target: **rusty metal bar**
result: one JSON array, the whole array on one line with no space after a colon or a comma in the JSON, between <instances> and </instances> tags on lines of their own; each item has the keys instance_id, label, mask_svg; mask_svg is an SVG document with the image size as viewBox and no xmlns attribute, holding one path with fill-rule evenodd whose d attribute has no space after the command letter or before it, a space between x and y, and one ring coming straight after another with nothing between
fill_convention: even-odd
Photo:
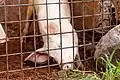
<instances>
[{"instance_id":1,"label":"rusty metal bar","mask_svg":"<svg viewBox=\"0 0 120 80\"><path fill-rule=\"evenodd\" d=\"M75 47L79 47L88 46L92 44L93 43L89 43L89 44L82 45L74 46ZM8 56L12 56L19 55L22 53L14 53L12 54L8 54ZM24 52L21 54L25 55L23 54L28 54L33 52L35 51L30 51L28 52ZM61 49L62 48L56 48L54 49L49 49L49 50L50 51L55 50ZM62 49L72 48L74 47L72 46L68 46L70 47L65 47ZM5 57L7 55L0 55L0 57ZM42 50L47 52L48 50L44 50ZM97 43L99 42L94 42Z\"/></svg>"},{"instance_id":2,"label":"rusty metal bar","mask_svg":"<svg viewBox=\"0 0 120 80\"><path fill-rule=\"evenodd\" d=\"M46 0L46 4L45 2L46 8L46 13L47 25L47 41L48 53L48 57L49 55L48 60L48 70L50 74L50 54L49 49L50 51L49 46L49 38L48 25L49 21L48 20L48 13L49 15L48 10L48 0Z\"/></svg>"},{"instance_id":3,"label":"rusty metal bar","mask_svg":"<svg viewBox=\"0 0 120 80\"><path fill-rule=\"evenodd\" d=\"M60 63L61 67L62 68L63 68L62 55L63 55L62 50L63 50L62 45L62 35L61 22L61 1L59 0L59 16L60 20L59 18L60 30L60 40L61 52L61 65Z\"/></svg>"},{"instance_id":4,"label":"rusty metal bar","mask_svg":"<svg viewBox=\"0 0 120 80\"><path fill-rule=\"evenodd\" d=\"M22 35L21 29L22 30L21 26L22 28L21 23L21 7L19 6L19 11L18 15L19 13L19 18L20 30L20 50L21 56L20 54L21 58L21 66L22 78L24 80L24 76L23 67L23 57L22 50L23 52L22 47L22 39L23 41ZM20 0L18 0L19 5L20 3Z\"/></svg>"},{"instance_id":5,"label":"rusty metal bar","mask_svg":"<svg viewBox=\"0 0 120 80\"><path fill-rule=\"evenodd\" d=\"M8 48L7 37L6 39L6 67L7 65L6 74L6 76L7 74L6 79L9 80L9 72L8 74L9 70L8 59ZM4 5L5 17L5 27L6 37L7 35L7 22L6 24L7 20L7 16L6 7L6 0L5 0Z\"/></svg>"},{"instance_id":6,"label":"rusty metal bar","mask_svg":"<svg viewBox=\"0 0 120 80\"><path fill-rule=\"evenodd\" d=\"M35 64L34 69L35 71L34 72L35 74L34 74L36 78L36 56L35 57L36 53L36 36L35 35L36 31L35 26L36 28L35 21L35 14L36 16L35 9L36 11L35 6L34 0L32 0L33 4L32 2L33 6L32 5L33 9L33 27L34 31L33 29L34 33L33 31L34 44L34 50L35 56L34 54L35 60Z\"/></svg>"},{"instance_id":7,"label":"rusty metal bar","mask_svg":"<svg viewBox=\"0 0 120 80\"><path fill-rule=\"evenodd\" d=\"M74 36L75 31L74 30L74 20L73 16L74 18L73 6L73 0L71 0L71 5L70 3L71 7L71 24L72 22L71 26L72 24L72 29L73 41L73 64L75 63L74 59L75 61L74 54L76 56L74 52L76 52L74 50L75 46L74 41L75 41Z\"/></svg>"},{"instance_id":8,"label":"rusty metal bar","mask_svg":"<svg viewBox=\"0 0 120 80\"><path fill-rule=\"evenodd\" d=\"M6 7L10 7L19 6L33 6L33 4L18 4L10 5L9 5L10 4L6 5ZM70 4L73 3L71 4L75 3L79 3L83 2L88 3L92 1L74 1L72 2L61 2L61 4ZM34 4L35 5L46 5L46 3L42 3L40 4ZM58 3L47 3L48 5L55 4L60 4ZM4 7L2 4L0 7ZM100 0L96 0L94 1L98 1Z\"/></svg>"},{"instance_id":9,"label":"rusty metal bar","mask_svg":"<svg viewBox=\"0 0 120 80\"><path fill-rule=\"evenodd\" d=\"M83 23L82 28L83 26L83 44L85 45L85 20L84 22L85 18L84 16L85 14L85 8L84 10L85 5L84 0L82 0L82 7L83 11L82 14L83 18L82 16ZM86 59L86 55L85 52L86 54L85 47L84 45L84 60ZM87 65L85 64L84 64L85 66ZM85 71L85 68L84 69Z\"/></svg>"},{"instance_id":10,"label":"rusty metal bar","mask_svg":"<svg viewBox=\"0 0 120 80\"><path fill-rule=\"evenodd\" d=\"M47 20L50 20L63 19L71 19L73 17L62 17L60 18L51 18ZM19 21L8 21L5 23L19 23ZM74 20L76 18L82 18L83 16L73 16ZM35 19L35 21L43 21L48 19ZM28 22L29 21L29 22L34 20L22 20L20 21L23 22ZM85 16L83 17L89 17L94 15L83 15ZM96 16L102 15L100 14L93 14ZM109 15L107 13L104 14ZM0 23L4 23L6 22L2 22Z\"/></svg>"},{"instance_id":11,"label":"rusty metal bar","mask_svg":"<svg viewBox=\"0 0 120 80\"><path fill-rule=\"evenodd\" d=\"M4 5L0 5L0 7L4 7L5 15L5 20L4 22L0 22L0 23L4 23L5 25L5 30L6 34L8 34L7 29L8 29L7 24L10 23L19 23L20 29L20 36L14 37L9 37L9 39L7 35L6 42L6 53L4 55L0 55L0 57L5 57L6 59L6 71L0 71L0 75L1 73L5 73L7 74L6 79L9 80L9 74L10 72L14 72L21 71L22 73L22 79L24 80L24 72L25 70L29 70L33 69L35 73L36 76L37 70L37 69L44 68L48 67L48 70L50 74L50 69L52 66L61 65L61 69L63 66L63 64L75 63L76 62L83 61L87 61L91 59L86 59L86 50L85 46L86 46L97 43L96 41L95 43L95 30L97 30L101 29L103 33L103 29L105 29L116 25L118 23L117 20L115 25L111 25L111 23L112 19L110 17L110 21L109 26L104 27L103 21L104 23L104 19L103 15L110 15L114 14L112 12L111 5L110 7L110 13L105 13L103 12L103 8L102 6L101 13L95 13L95 1L100 1L98 0L86 1L82 0L80 1L76 1L70 0L70 2L62 2L59 0L59 3L48 3L48 0L46 0L46 3L36 4L34 2L34 0L33 0L33 4L21 4L21 0L18 0L18 4L8 5L6 4L6 0L5 0ZM34 67L26 68L23 67L23 56L24 54L28 54L34 52L36 54L36 37L38 37L39 36L47 36L47 39L48 49L43 51L48 51L48 56L49 56L50 55L50 51L55 50L61 50L61 64L54 64L50 65L50 58L48 57L48 61L48 65L42 66L37 67L36 64L36 55L35 57L35 65ZM62 52L63 49L72 48L73 48L73 58L74 60L74 51L75 53L74 48L76 47L84 47L84 60L75 61L73 60L73 62L63 63L62 58L63 53ZM72 32L62 32L61 25L61 20L64 19L71 19L71 23L73 27L74 30L74 19L76 19L77 18L82 18L83 22L82 27L83 28L82 30L78 30L74 31L72 29ZM9 54L8 51L8 44L7 39L11 40L12 39L20 39L20 51L19 53L15 53ZM19 7L19 20L17 21L7 21L7 16L8 16L6 7ZM8 57L10 56L14 56L16 55L20 55L21 59L20 61L21 67L20 65L21 69L9 70L9 61ZM22 20L21 6L22 7L24 6L32 6L34 8L33 13L33 20ZM23 48L22 45L23 47L22 41L24 37L26 38L29 37L33 37L34 39L34 51L23 52ZM22 23L25 22L31 22L29 21L33 21L34 34L32 35L27 36L22 36ZM49 34L48 30L48 26L49 20L56 20L57 19L59 19L60 28L60 32L58 33L53 34ZM45 20L47 23L47 34L45 35L41 35L43 34L37 35L35 34L36 30L35 29L36 25L35 22L38 21L43 21ZM44 19L37 19L35 17L36 14L35 13L35 5L45 5L46 7L46 12L47 16L46 17L48 18ZM52 35L57 35L55 34L60 34L60 42L61 48L50 49L49 42L49 36ZM59 5L59 18L51 18L49 19L48 12L48 6L53 4L55 4ZM63 34L67 34L68 33L72 33L73 41L73 45L71 46L66 47L62 47L63 42L62 40L62 36ZM71 17L62 17L61 14L61 5L63 4L72 4L70 5L71 7ZM80 32L83 32L83 44L81 45L75 46L74 42L75 38L74 40L74 35L75 31L76 33ZM76 3L82 3L82 10L83 8L82 16L78 15L80 16L74 16L73 8L75 7L72 5ZM85 15L85 3L90 3L88 2L93 2L93 14L91 15ZM93 16L93 21L92 28L90 29L85 29L85 18L87 17L91 17L89 16ZM95 23L95 16L100 16L101 14L102 26L103 27L100 27L96 28ZM86 34L85 32L88 31L92 31L92 42L88 44L87 43L85 39L86 39ZM103 2L100 3L103 5ZM85 67L84 70L85 72ZM110 3L112 3L111 1ZM91 58L93 58L92 56ZM108 19L109 21L109 18ZM103 34L102 35L103 37ZM86 64L85 65L86 67Z\"/></svg>"}]
</instances>

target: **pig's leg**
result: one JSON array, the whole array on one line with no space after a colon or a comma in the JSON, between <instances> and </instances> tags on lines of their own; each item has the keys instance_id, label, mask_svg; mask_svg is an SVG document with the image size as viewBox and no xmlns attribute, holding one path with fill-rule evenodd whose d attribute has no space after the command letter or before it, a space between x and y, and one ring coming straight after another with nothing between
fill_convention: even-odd
<instances>
[{"instance_id":1,"label":"pig's leg","mask_svg":"<svg viewBox=\"0 0 120 80\"><path fill-rule=\"evenodd\" d=\"M26 20L30 20L32 18L33 10L33 6L28 6L26 16ZM28 34L28 30L30 25L30 22L26 22L25 27L23 30L23 36L27 35ZM32 4L32 0L29 0L28 3L28 4Z\"/></svg>"}]
</instances>

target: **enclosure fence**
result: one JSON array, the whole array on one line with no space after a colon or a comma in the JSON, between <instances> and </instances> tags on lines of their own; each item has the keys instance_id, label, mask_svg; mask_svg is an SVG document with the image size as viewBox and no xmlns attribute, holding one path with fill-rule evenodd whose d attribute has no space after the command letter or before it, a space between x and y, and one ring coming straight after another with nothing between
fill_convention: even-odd
<instances>
[{"instance_id":1,"label":"enclosure fence","mask_svg":"<svg viewBox=\"0 0 120 80\"><path fill-rule=\"evenodd\" d=\"M3 4L0 4L0 23L4 29L6 34L5 43L0 44L0 80L10 80L8 79L15 80L27 80L27 78L31 80L32 79L34 80L34 78L38 77L38 73L40 75L51 75L51 72L55 71L56 72L60 70L59 65L61 65L61 67L65 64L76 63L80 63L81 61L84 66L83 70L81 71L91 71L93 70L95 66L95 62L93 58L94 56L95 46L102 36L112 28L118 24L119 22L119 14L116 8L115 3L113 0L67 0L58 0L52 1L54 0L45 0L45 2L36 4L34 1L40 1L38 0L5 0ZM44 44L45 41L43 41L42 36L46 36L47 44L47 49L45 50L48 54L48 57L49 55L50 51L58 50L62 51L60 53L59 59L61 56L61 64L59 64L49 56L46 63L42 64L43 65L36 63L36 56L35 58L35 62L32 63L28 61L24 61L27 56L33 52L35 53L35 55L40 53L36 52L36 50L42 48ZM72 52L74 57L74 50L75 46L78 50L80 56L80 60L73 60L73 62L63 63L62 60L63 51L61 50L71 48L73 52ZM59 20L60 29L60 33L48 34L48 31L49 21ZM54 35L58 35L56 34L60 35L60 47L51 49L49 40L49 36ZM59 17L52 18L48 18L50 13L48 9L49 9L49 5L56 5L54 4L59 5ZM61 20L67 20L65 19L70 19L71 21L70 22L73 28L71 32L62 32L61 25L63 21ZM62 35L65 34L69 34L72 33L73 42L72 46L62 47L65 43L63 43L62 39L63 39ZM44 19L39 19L37 14L36 7L39 9L39 5L47 6L46 7L46 18ZM70 17L62 17L61 12L61 5L64 4L69 4L70 8ZM44 35L40 33L39 26L40 28L39 22L42 21L46 21L47 27L47 34ZM33 9L31 19L26 20L27 13L27 9L30 5ZM28 35L23 35L23 30L28 21L29 23ZM78 44L77 47L74 43L75 39L74 38L74 33L77 33L78 39ZM47 78L43 76L38 78L41 79L45 80ZM32 1L32 4L28 4L29 1ZM53 14L57 12L53 10L55 12L52 12ZM66 27L68 26L63 26ZM68 40L69 42L69 37Z\"/></svg>"}]
</instances>

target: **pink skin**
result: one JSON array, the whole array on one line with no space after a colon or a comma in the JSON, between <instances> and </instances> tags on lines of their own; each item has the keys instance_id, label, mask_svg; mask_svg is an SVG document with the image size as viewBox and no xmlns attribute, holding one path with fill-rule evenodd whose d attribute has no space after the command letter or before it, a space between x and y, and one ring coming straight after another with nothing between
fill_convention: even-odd
<instances>
[{"instance_id":1,"label":"pink skin","mask_svg":"<svg viewBox=\"0 0 120 80\"><path fill-rule=\"evenodd\" d=\"M5 43L6 42L5 37L6 39L6 35L3 28L1 24L0 25L0 40L1 38L0 43ZM4 3L5 0L0 0L0 5ZM2 40L3 39L5 40Z\"/></svg>"},{"instance_id":2,"label":"pink skin","mask_svg":"<svg viewBox=\"0 0 120 80\"><path fill-rule=\"evenodd\" d=\"M0 43L5 43L6 41L5 37L6 39L6 35L4 30L1 24L0 25ZM7 39L7 41L8 41L8 40Z\"/></svg>"},{"instance_id":3,"label":"pink skin","mask_svg":"<svg viewBox=\"0 0 120 80\"><path fill-rule=\"evenodd\" d=\"M36 62L36 63L40 63L44 62L48 60L48 55L44 54L39 54L37 52L35 56L35 54L31 55L32 56L27 59L24 59L26 60L24 61L29 60L33 62L37 61ZM36 57L36 58L35 59L35 57Z\"/></svg>"},{"instance_id":4,"label":"pink skin","mask_svg":"<svg viewBox=\"0 0 120 80\"><path fill-rule=\"evenodd\" d=\"M5 0L0 0L0 4L3 4Z\"/></svg>"}]
</instances>

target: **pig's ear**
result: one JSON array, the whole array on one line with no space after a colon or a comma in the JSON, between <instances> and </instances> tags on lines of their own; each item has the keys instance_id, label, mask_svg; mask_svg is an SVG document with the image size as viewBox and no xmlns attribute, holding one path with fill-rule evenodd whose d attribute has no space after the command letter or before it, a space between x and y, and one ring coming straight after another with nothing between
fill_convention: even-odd
<instances>
[{"instance_id":1,"label":"pig's ear","mask_svg":"<svg viewBox=\"0 0 120 80\"><path fill-rule=\"evenodd\" d=\"M45 28L45 32L46 34L54 34L58 32L58 25L56 25L56 24L52 22L48 24L48 27L46 24ZM47 32L47 26L48 28L48 33Z\"/></svg>"},{"instance_id":2,"label":"pig's ear","mask_svg":"<svg viewBox=\"0 0 120 80\"><path fill-rule=\"evenodd\" d=\"M36 60L36 63L43 63L47 61L49 56L48 55L36 53L37 54L34 53L30 54L27 58L26 57L24 61L30 61L35 62Z\"/></svg>"}]
</instances>

